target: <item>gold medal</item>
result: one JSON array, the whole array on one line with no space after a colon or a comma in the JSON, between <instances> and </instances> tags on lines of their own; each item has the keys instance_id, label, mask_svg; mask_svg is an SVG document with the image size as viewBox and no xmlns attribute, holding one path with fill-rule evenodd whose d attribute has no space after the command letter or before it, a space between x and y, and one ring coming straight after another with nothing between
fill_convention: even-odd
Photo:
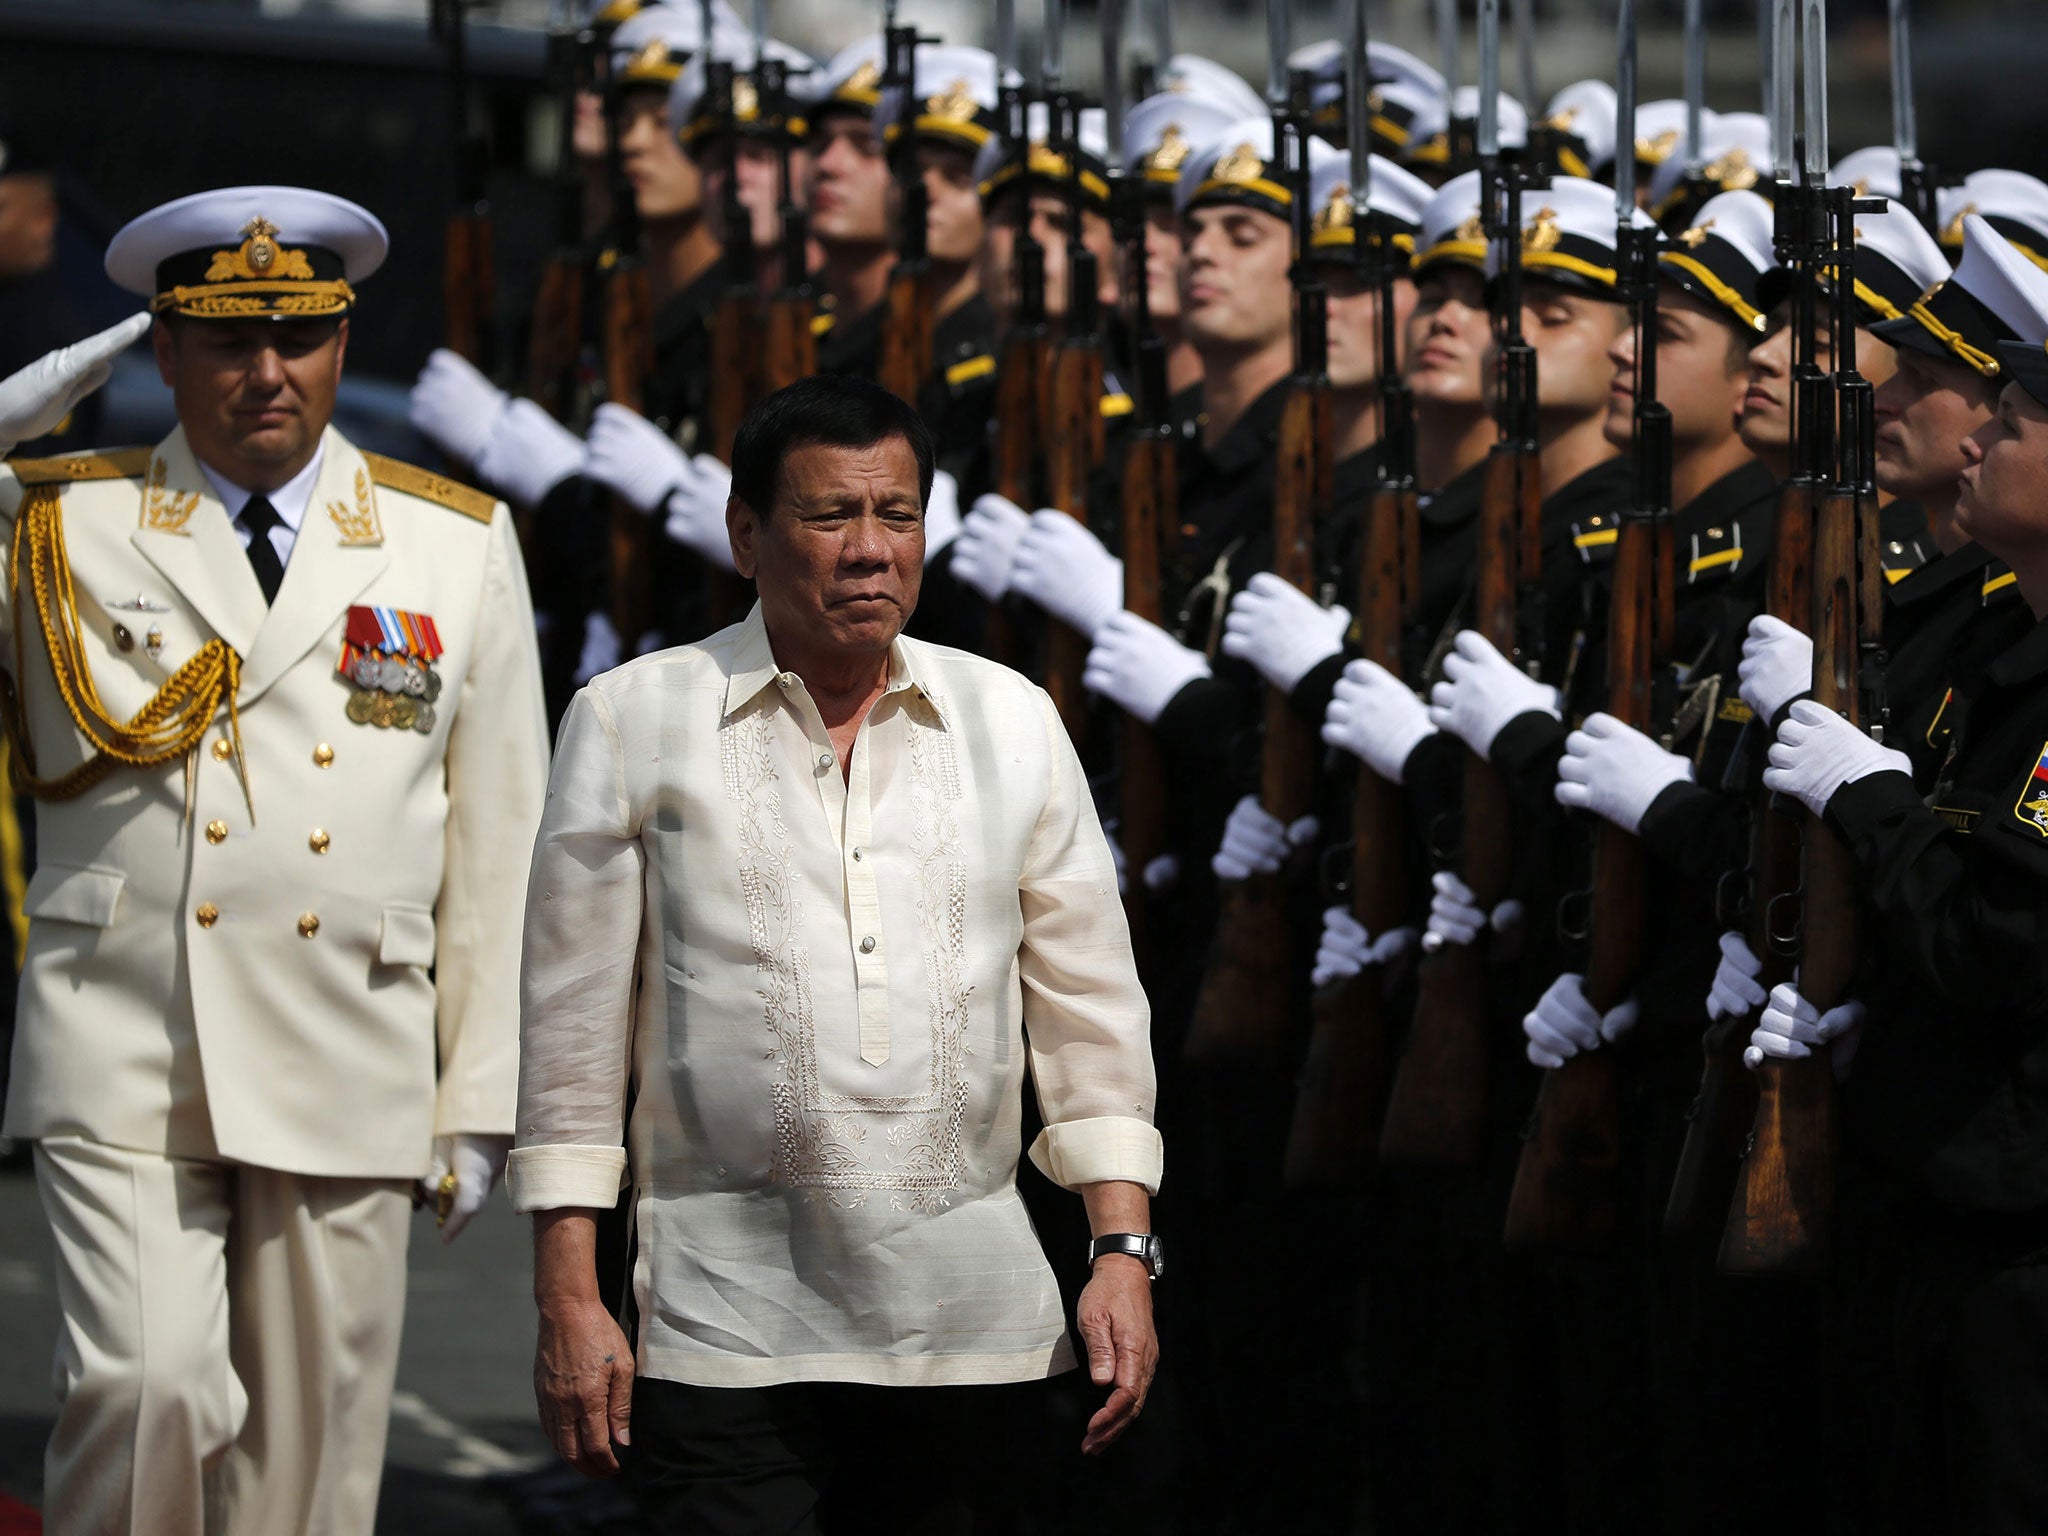
<instances>
[{"instance_id":1,"label":"gold medal","mask_svg":"<svg viewBox=\"0 0 2048 1536\"><path fill-rule=\"evenodd\" d=\"M346 713L351 721L358 724L366 724L370 722L374 702L378 695L361 688L351 691L346 708Z\"/></svg>"},{"instance_id":2,"label":"gold medal","mask_svg":"<svg viewBox=\"0 0 2048 1536\"><path fill-rule=\"evenodd\" d=\"M391 726L396 729L408 730L413 728L417 716L418 704L411 696L401 694L390 699Z\"/></svg>"},{"instance_id":3,"label":"gold medal","mask_svg":"<svg viewBox=\"0 0 2048 1536\"><path fill-rule=\"evenodd\" d=\"M391 695L379 692L372 697L370 708L370 723L379 728L389 729L393 723L395 702Z\"/></svg>"}]
</instances>

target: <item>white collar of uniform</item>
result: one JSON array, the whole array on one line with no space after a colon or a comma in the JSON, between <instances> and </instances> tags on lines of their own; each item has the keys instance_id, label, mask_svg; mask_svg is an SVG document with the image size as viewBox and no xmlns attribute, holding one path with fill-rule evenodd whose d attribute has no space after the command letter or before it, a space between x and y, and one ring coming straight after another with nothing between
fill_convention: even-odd
<instances>
[{"instance_id":1,"label":"white collar of uniform","mask_svg":"<svg viewBox=\"0 0 2048 1536\"><path fill-rule=\"evenodd\" d=\"M773 685L793 686L796 674L784 672L776 663L759 600L744 620L733 652L723 714L728 718L750 703L762 690ZM883 697L912 689L929 704L943 728L949 726L945 705L918 667L914 644L901 635L891 644L888 681Z\"/></svg>"},{"instance_id":2,"label":"white collar of uniform","mask_svg":"<svg viewBox=\"0 0 2048 1536\"><path fill-rule=\"evenodd\" d=\"M315 488L324 458L325 445L324 433L313 457L301 472L283 486L268 495L268 500L285 526L296 535L300 529ZM202 461L198 459L199 467L232 520L238 520L244 507L255 493L236 484Z\"/></svg>"}]
</instances>

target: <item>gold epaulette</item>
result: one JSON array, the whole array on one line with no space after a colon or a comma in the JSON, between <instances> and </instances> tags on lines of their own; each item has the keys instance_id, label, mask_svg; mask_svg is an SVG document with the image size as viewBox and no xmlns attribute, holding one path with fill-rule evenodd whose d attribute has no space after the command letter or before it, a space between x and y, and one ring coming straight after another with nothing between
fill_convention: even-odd
<instances>
[{"instance_id":1,"label":"gold epaulette","mask_svg":"<svg viewBox=\"0 0 2048 1536\"><path fill-rule=\"evenodd\" d=\"M149 447L134 447L71 454L45 458L13 459L6 462L20 484L30 486L127 478L141 479L147 473L154 450Z\"/></svg>"},{"instance_id":2,"label":"gold epaulette","mask_svg":"<svg viewBox=\"0 0 2048 1536\"><path fill-rule=\"evenodd\" d=\"M376 484L423 498L487 524L491 521L496 503L495 497L421 468L366 451L363 455Z\"/></svg>"}]
</instances>

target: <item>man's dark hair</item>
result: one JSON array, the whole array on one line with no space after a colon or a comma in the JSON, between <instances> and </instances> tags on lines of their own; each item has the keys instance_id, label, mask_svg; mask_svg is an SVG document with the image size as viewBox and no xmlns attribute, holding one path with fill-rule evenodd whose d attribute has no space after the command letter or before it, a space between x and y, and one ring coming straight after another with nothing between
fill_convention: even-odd
<instances>
[{"instance_id":1,"label":"man's dark hair","mask_svg":"<svg viewBox=\"0 0 2048 1536\"><path fill-rule=\"evenodd\" d=\"M894 394L870 381L851 376L814 375L782 388L756 405L742 422L734 438L731 493L765 519L771 510L784 460L794 449L815 444L864 449L897 437L907 441L918 463L920 507L928 503L935 467L935 451L931 434L916 411Z\"/></svg>"}]
</instances>

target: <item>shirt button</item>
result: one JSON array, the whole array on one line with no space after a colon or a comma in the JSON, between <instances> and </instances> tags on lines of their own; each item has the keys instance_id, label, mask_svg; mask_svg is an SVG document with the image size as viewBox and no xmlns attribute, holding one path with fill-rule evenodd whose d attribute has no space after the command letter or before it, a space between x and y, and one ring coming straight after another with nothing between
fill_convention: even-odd
<instances>
[{"instance_id":1,"label":"shirt button","mask_svg":"<svg viewBox=\"0 0 2048 1536\"><path fill-rule=\"evenodd\" d=\"M207 902L202 904L195 910L195 919L202 928L210 929L217 921L220 915L218 907L213 903Z\"/></svg>"},{"instance_id":2,"label":"shirt button","mask_svg":"<svg viewBox=\"0 0 2048 1536\"><path fill-rule=\"evenodd\" d=\"M820 770L825 770L831 768L835 762L832 753L821 753L817 760L817 765Z\"/></svg>"},{"instance_id":3,"label":"shirt button","mask_svg":"<svg viewBox=\"0 0 2048 1536\"><path fill-rule=\"evenodd\" d=\"M297 929L301 936L309 939L317 933L320 925L320 920L317 915L309 912L302 915L298 918Z\"/></svg>"},{"instance_id":4,"label":"shirt button","mask_svg":"<svg viewBox=\"0 0 2048 1536\"><path fill-rule=\"evenodd\" d=\"M311 757L317 767L326 768L333 764L335 756L334 750L329 743L322 742L316 746Z\"/></svg>"},{"instance_id":5,"label":"shirt button","mask_svg":"<svg viewBox=\"0 0 2048 1536\"><path fill-rule=\"evenodd\" d=\"M228 825L223 820L213 820L206 826L205 833L207 839L210 844L218 845L226 839L229 833Z\"/></svg>"},{"instance_id":6,"label":"shirt button","mask_svg":"<svg viewBox=\"0 0 2048 1536\"><path fill-rule=\"evenodd\" d=\"M860 847L856 847L852 850L851 857L856 862L860 862L863 858L863 851Z\"/></svg>"},{"instance_id":7,"label":"shirt button","mask_svg":"<svg viewBox=\"0 0 2048 1536\"><path fill-rule=\"evenodd\" d=\"M865 936L860 940L859 949L864 954L870 954L875 950L877 942L873 936Z\"/></svg>"},{"instance_id":8,"label":"shirt button","mask_svg":"<svg viewBox=\"0 0 2048 1536\"><path fill-rule=\"evenodd\" d=\"M230 741L223 739L216 739L212 745L211 751L214 758L220 761L226 761L233 756L233 747Z\"/></svg>"},{"instance_id":9,"label":"shirt button","mask_svg":"<svg viewBox=\"0 0 2048 1536\"><path fill-rule=\"evenodd\" d=\"M316 854L324 854L330 846L330 836L324 829L315 828L311 833L308 840L310 849Z\"/></svg>"}]
</instances>

